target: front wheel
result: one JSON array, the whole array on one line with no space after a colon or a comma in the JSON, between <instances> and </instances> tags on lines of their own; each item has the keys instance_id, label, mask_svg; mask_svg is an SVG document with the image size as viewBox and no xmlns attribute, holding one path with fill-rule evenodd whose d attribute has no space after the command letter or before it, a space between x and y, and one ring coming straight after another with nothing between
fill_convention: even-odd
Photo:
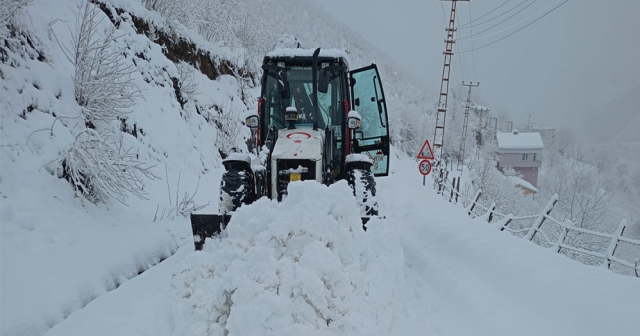
<instances>
[{"instance_id":1,"label":"front wheel","mask_svg":"<svg viewBox=\"0 0 640 336\"><path fill-rule=\"evenodd\" d=\"M360 207L361 216L378 216L378 205L376 197L376 185L373 173L369 170L361 169L352 169L346 172L346 180L352 189Z\"/></svg>"},{"instance_id":2,"label":"front wheel","mask_svg":"<svg viewBox=\"0 0 640 336\"><path fill-rule=\"evenodd\" d=\"M220 189L219 212L225 213L234 211L243 204L251 204L255 199L254 178L252 172L245 170L232 169L225 171L222 177Z\"/></svg>"}]
</instances>

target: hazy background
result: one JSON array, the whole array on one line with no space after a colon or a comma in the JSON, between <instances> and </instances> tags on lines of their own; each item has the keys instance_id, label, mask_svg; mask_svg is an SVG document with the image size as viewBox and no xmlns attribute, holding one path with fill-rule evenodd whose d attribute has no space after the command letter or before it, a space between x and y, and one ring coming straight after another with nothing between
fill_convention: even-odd
<instances>
[{"instance_id":1,"label":"hazy background","mask_svg":"<svg viewBox=\"0 0 640 336\"><path fill-rule=\"evenodd\" d=\"M475 92L476 101L492 106L493 111L509 113L519 127L531 113L534 123L552 126L570 126L580 133L593 129L604 120L610 120L621 127L629 123L629 118L635 118L634 124L640 124L638 100L636 92L640 94L640 42L640 22L637 18L640 13L640 0L603 1L599 0L571 0L555 11L519 32L497 43L474 52L457 53L454 57L452 78L459 88L460 81L480 81L481 85ZM394 59L430 91L437 92L442 72L445 31L444 14L448 20L451 2L433 0L314 0L338 20L345 22ZM522 27L525 19L539 17L544 10L562 2L553 0L530 0L517 9L533 3L518 15L471 40L459 40L455 50L466 50L492 42ZM473 0L469 2L458 1L457 26L488 13L506 0ZM481 23L525 1L511 0L498 10L474 24ZM471 27L476 34L498 23L518 10L514 11L488 23ZM471 35L470 29L460 29L455 39ZM614 100L618 111L610 111L606 108ZM628 136L640 141L640 136L635 131Z\"/></svg>"}]
</instances>

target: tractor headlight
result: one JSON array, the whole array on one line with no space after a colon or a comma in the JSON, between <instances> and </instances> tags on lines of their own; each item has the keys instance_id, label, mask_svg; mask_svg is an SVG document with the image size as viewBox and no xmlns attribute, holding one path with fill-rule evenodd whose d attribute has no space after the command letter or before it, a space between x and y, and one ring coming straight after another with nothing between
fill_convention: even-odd
<instances>
[{"instance_id":1,"label":"tractor headlight","mask_svg":"<svg viewBox=\"0 0 640 336\"><path fill-rule=\"evenodd\" d=\"M361 125L361 117L358 112L357 112L353 110L349 112L347 119L347 125L349 129L355 129L360 127Z\"/></svg>"},{"instance_id":2,"label":"tractor headlight","mask_svg":"<svg viewBox=\"0 0 640 336\"><path fill-rule=\"evenodd\" d=\"M286 121L290 121L297 122L298 120L298 112L296 108L292 106L287 108L285 112L285 119Z\"/></svg>"},{"instance_id":3,"label":"tractor headlight","mask_svg":"<svg viewBox=\"0 0 640 336\"><path fill-rule=\"evenodd\" d=\"M245 123L249 128L253 129L258 128L259 124L259 119L257 115L250 115L245 119Z\"/></svg>"},{"instance_id":4,"label":"tractor headlight","mask_svg":"<svg viewBox=\"0 0 640 336\"><path fill-rule=\"evenodd\" d=\"M360 127L361 124L361 120L356 118L348 118L348 128L353 129Z\"/></svg>"}]
</instances>

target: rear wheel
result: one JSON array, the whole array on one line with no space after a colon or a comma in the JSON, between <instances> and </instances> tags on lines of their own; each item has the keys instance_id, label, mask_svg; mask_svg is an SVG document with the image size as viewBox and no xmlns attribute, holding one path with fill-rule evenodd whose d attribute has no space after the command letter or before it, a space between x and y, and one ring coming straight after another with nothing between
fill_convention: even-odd
<instances>
[{"instance_id":1,"label":"rear wheel","mask_svg":"<svg viewBox=\"0 0 640 336\"><path fill-rule=\"evenodd\" d=\"M219 211L223 213L235 211L238 208L243 204L251 204L255 199L255 190L253 173L247 170L233 169L234 168L228 170L223 174L220 189Z\"/></svg>"},{"instance_id":2,"label":"rear wheel","mask_svg":"<svg viewBox=\"0 0 640 336\"><path fill-rule=\"evenodd\" d=\"M347 171L346 176L346 180L352 189L360 207L361 216L378 216L378 205L376 197L376 185L373 173L369 170L356 168Z\"/></svg>"}]
</instances>

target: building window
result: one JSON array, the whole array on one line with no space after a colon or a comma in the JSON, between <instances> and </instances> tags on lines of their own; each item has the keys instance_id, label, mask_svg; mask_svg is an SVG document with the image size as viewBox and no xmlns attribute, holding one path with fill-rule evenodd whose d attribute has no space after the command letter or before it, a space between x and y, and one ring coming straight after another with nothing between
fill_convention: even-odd
<instances>
[{"instance_id":1,"label":"building window","mask_svg":"<svg viewBox=\"0 0 640 336\"><path fill-rule=\"evenodd\" d=\"M522 154L522 161L527 161L528 159L528 154Z\"/></svg>"},{"instance_id":2,"label":"building window","mask_svg":"<svg viewBox=\"0 0 640 336\"><path fill-rule=\"evenodd\" d=\"M533 156L533 160L535 163L536 159L536 153L534 153Z\"/></svg>"}]
</instances>

